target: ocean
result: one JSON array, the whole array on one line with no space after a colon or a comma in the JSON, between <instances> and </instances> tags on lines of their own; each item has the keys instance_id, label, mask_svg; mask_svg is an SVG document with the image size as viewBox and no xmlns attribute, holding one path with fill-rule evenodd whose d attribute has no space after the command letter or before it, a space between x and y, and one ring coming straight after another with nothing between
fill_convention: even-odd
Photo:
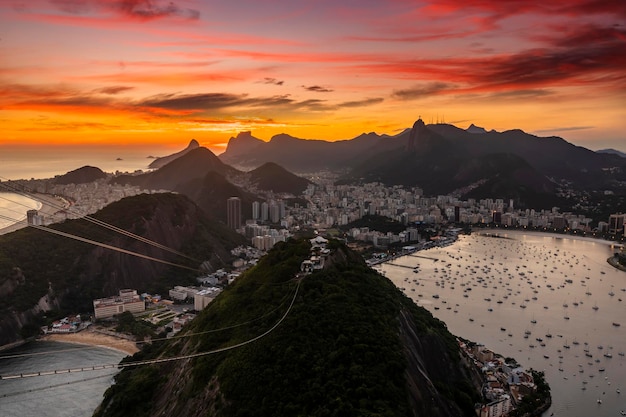
<instances>
[{"instance_id":1,"label":"ocean","mask_svg":"<svg viewBox=\"0 0 626 417\"><path fill-rule=\"evenodd\" d=\"M104 392L113 382L113 375L118 372L117 368L109 368L103 370L80 372L6 380L0 380L0 415L7 417L47 416L54 417L82 417L91 416L102 400ZM0 352L0 375L11 375L53 370L74 369L86 366L116 364L127 354L110 349L66 343L46 341L34 341L9 351Z\"/></svg>"},{"instance_id":2,"label":"ocean","mask_svg":"<svg viewBox=\"0 0 626 417\"><path fill-rule=\"evenodd\" d=\"M500 238L477 235L462 236L451 246L418 252L383 265L378 269L418 303L444 322L453 334L482 344L505 357L514 357L523 367L544 371L552 392L553 406L543 415L566 416L616 416L626 409L626 304L626 272L615 269L605 261L616 250L604 242L574 239L543 234L532 234L513 231Z\"/></svg>"},{"instance_id":3,"label":"ocean","mask_svg":"<svg viewBox=\"0 0 626 417\"><path fill-rule=\"evenodd\" d=\"M9 180L28 179L43 179L52 178L87 165L95 166L108 173L121 172L134 172L138 170L145 170L153 160L148 158L148 151L132 148L127 150L122 147L89 152L72 149L59 150L55 149L45 152L36 152L12 151L3 149L0 153L0 229L15 223L5 217L20 221L26 218L26 211L31 208L40 209L40 204L26 197L12 193L5 193L1 183ZM164 155L169 151L161 149Z\"/></svg>"},{"instance_id":4,"label":"ocean","mask_svg":"<svg viewBox=\"0 0 626 417\"><path fill-rule=\"evenodd\" d=\"M178 151L174 149L161 149L149 151L145 149L118 147L109 147L96 149L72 147L40 149L2 149L0 153L0 180L37 179L52 178L87 165L97 167L106 172L112 173L117 171L124 172L132 172L146 169L153 160L148 156L164 156Z\"/></svg>"}]
</instances>

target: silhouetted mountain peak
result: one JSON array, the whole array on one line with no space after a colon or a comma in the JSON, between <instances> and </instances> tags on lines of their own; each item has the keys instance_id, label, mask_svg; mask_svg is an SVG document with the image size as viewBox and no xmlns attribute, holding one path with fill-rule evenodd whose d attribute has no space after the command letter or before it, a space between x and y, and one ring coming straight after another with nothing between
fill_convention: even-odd
<instances>
[{"instance_id":1,"label":"silhouetted mountain peak","mask_svg":"<svg viewBox=\"0 0 626 417\"><path fill-rule=\"evenodd\" d=\"M418 119L414 124L410 131L407 146L408 152L422 154L431 151L435 148L441 147L446 141L442 136L428 128L425 124L422 119Z\"/></svg>"},{"instance_id":2,"label":"silhouetted mountain peak","mask_svg":"<svg viewBox=\"0 0 626 417\"><path fill-rule=\"evenodd\" d=\"M298 195L304 191L310 183L307 179L297 176L278 164L272 162L268 162L249 172L250 180L259 188L265 190L270 190L276 192L283 192Z\"/></svg>"},{"instance_id":3,"label":"silhouetted mountain peak","mask_svg":"<svg viewBox=\"0 0 626 417\"><path fill-rule=\"evenodd\" d=\"M476 134L480 134L487 133L486 129L485 129L482 127L477 126L472 123L466 130L469 133Z\"/></svg>"},{"instance_id":4,"label":"silhouetted mountain peak","mask_svg":"<svg viewBox=\"0 0 626 417\"><path fill-rule=\"evenodd\" d=\"M157 158L149 164L149 168L154 169L158 169L193 150L199 148L200 146L197 140L193 139L189 142L187 147L181 151L175 153L164 157Z\"/></svg>"},{"instance_id":5,"label":"silhouetted mountain peak","mask_svg":"<svg viewBox=\"0 0 626 417\"><path fill-rule=\"evenodd\" d=\"M83 166L83 167L70 171L63 175L59 176L55 178L54 182L58 184L79 184L92 182L98 179L105 178L106 174L99 168L91 166Z\"/></svg>"},{"instance_id":6,"label":"silhouetted mountain peak","mask_svg":"<svg viewBox=\"0 0 626 417\"><path fill-rule=\"evenodd\" d=\"M302 140L287 134L281 133L283 134L278 134L274 136L270 139L270 143L274 144L279 143L292 142Z\"/></svg>"},{"instance_id":7,"label":"silhouetted mountain peak","mask_svg":"<svg viewBox=\"0 0 626 417\"><path fill-rule=\"evenodd\" d=\"M157 189L176 190L177 186L197 178L203 177L210 171L215 171L224 174L238 172L233 168L225 164L211 151L203 146L195 149L190 150L181 156L173 160L155 171L141 175L135 176L119 176L114 180L119 183L127 183L141 186L152 189Z\"/></svg>"},{"instance_id":8,"label":"silhouetted mountain peak","mask_svg":"<svg viewBox=\"0 0 626 417\"><path fill-rule=\"evenodd\" d=\"M610 154L617 155L621 157L626 158L626 153L610 148L605 149L597 150L596 153L605 154Z\"/></svg>"}]
</instances>

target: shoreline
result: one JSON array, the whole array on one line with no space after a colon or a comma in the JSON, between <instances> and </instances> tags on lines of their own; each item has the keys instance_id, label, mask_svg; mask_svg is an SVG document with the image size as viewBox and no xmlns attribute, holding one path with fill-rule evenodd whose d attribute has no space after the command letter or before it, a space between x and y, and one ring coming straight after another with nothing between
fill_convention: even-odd
<instances>
[{"instance_id":1,"label":"shoreline","mask_svg":"<svg viewBox=\"0 0 626 417\"><path fill-rule=\"evenodd\" d=\"M46 218L52 217L59 212L70 207L67 201L60 197L47 194L35 193L32 195L34 196L33 200L38 201L39 205L38 212ZM18 222L12 224L3 228L0 228L0 235L7 234L19 230L28 226L26 217ZM57 208L60 205L64 207L61 211Z\"/></svg>"},{"instance_id":2,"label":"shoreline","mask_svg":"<svg viewBox=\"0 0 626 417\"><path fill-rule=\"evenodd\" d=\"M63 334L59 333L48 334L44 335L37 339L43 341L52 341L56 342L77 344L112 349L126 354L131 356L140 350L135 343L129 340L103 334L93 331L90 329L86 329L79 332Z\"/></svg>"},{"instance_id":3,"label":"shoreline","mask_svg":"<svg viewBox=\"0 0 626 417\"><path fill-rule=\"evenodd\" d=\"M613 241L597 238L585 236L579 236L571 234L562 234L551 232L546 232L535 230L509 229L488 228L478 228L472 229L472 233L481 234L494 234L502 236L509 233L541 235L558 239L565 239L587 241L614 247L622 247L623 244Z\"/></svg>"}]
</instances>

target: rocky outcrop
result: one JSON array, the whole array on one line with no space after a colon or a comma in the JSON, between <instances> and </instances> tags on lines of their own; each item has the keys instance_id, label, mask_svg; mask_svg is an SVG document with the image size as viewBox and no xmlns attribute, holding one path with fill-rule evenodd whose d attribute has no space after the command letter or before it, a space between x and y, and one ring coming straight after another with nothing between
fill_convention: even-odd
<instances>
[{"instance_id":1,"label":"rocky outcrop","mask_svg":"<svg viewBox=\"0 0 626 417\"><path fill-rule=\"evenodd\" d=\"M157 158L151 162L148 168L153 169L157 169L162 167L166 165L176 159L184 155L192 150L200 147L199 143L194 139L192 139L186 148L176 153L163 157Z\"/></svg>"},{"instance_id":2,"label":"rocky outcrop","mask_svg":"<svg viewBox=\"0 0 626 417\"><path fill-rule=\"evenodd\" d=\"M58 176L54 179L54 183L63 185L70 184L78 184L89 183L95 181L99 179L106 178L106 174L99 168L90 166L84 166L60 176Z\"/></svg>"}]
</instances>

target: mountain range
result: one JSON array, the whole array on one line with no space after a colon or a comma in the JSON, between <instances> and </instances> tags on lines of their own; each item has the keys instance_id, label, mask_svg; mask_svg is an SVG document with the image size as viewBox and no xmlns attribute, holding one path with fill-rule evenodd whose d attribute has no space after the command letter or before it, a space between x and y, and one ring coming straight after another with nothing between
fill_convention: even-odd
<instances>
[{"instance_id":1,"label":"mountain range","mask_svg":"<svg viewBox=\"0 0 626 417\"><path fill-rule=\"evenodd\" d=\"M299 139L285 134L275 135L268 143L252 136L250 132L243 132L229 140L227 150L218 157L226 163L239 167L252 167L271 161L297 173L330 170L342 173L340 183L354 183L378 181L390 186L396 184L421 187L427 195L454 193L462 197L515 199L517 207L546 208L558 202L556 195L558 189L566 186L581 190L608 190L624 192L626 177L626 160L612 152L595 152L572 144L559 137L540 137L526 133L518 129L503 132L489 131L474 125L465 130L449 124L425 124L419 119L413 127L393 136L370 133L360 135L352 139L333 142Z\"/></svg>"},{"instance_id":2,"label":"mountain range","mask_svg":"<svg viewBox=\"0 0 626 417\"><path fill-rule=\"evenodd\" d=\"M271 191L275 193L285 193L299 196L311 182L298 176L273 163L267 163L247 173L238 170L224 163L208 149L203 147L198 147L182 154L156 170L138 175L121 175L112 179L113 183L134 185L148 189L174 191L188 196L211 216L226 221L226 200L231 197L239 197L242 201L242 214L246 219L251 217L251 206L253 201L263 201L261 197L233 183L233 181L246 183L257 191Z\"/></svg>"}]
</instances>

